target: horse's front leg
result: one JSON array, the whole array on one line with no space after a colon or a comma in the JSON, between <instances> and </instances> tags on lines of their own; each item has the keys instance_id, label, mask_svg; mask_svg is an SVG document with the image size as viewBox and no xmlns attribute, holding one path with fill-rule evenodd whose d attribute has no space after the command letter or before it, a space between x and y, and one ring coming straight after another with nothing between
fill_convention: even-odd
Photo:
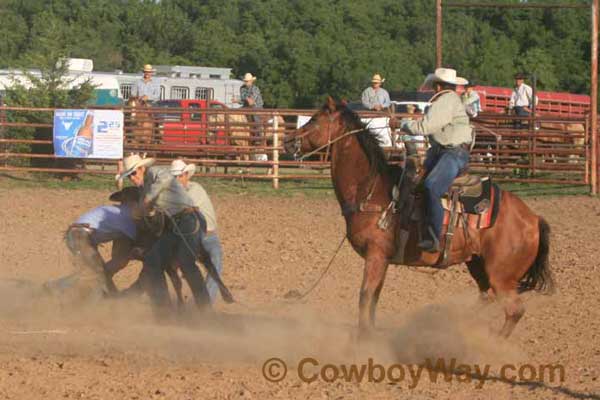
<instances>
[{"instance_id":1,"label":"horse's front leg","mask_svg":"<svg viewBox=\"0 0 600 400\"><path fill-rule=\"evenodd\" d=\"M363 279L360 292L359 307L359 338L367 338L373 332L375 321L375 316L377 304L381 290L382 289L388 264L384 251L378 247L374 246L369 246L365 260L365 265Z\"/></svg>"}]
</instances>

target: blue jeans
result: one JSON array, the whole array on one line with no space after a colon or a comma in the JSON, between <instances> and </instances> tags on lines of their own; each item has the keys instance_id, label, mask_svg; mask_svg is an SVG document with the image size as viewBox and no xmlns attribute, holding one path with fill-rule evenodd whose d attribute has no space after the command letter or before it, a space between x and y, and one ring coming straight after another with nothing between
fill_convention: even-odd
<instances>
[{"instance_id":1,"label":"blue jeans","mask_svg":"<svg viewBox=\"0 0 600 400\"><path fill-rule=\"evenodd\" d=\"M195 262L197 258L199 246L205 234L206 222L200 214L190 213L182 216L177 225L181 235L174 229L166 230L154 244L144 258L144 264L149 294L156 312L168 311L171 303L166 281L164 270L176 261L180 267L194 297L196 303L199 308L203 308L210 303L203 277Z\"/></svg>"},{"instance_id":2,"label":"blue jeans","mask_svg":"<svg viewBox=\"0 0 600 400\"><path fill-rule=\"evenodd\" d=\"M219 238L216 233L210 236L206 235L202 238L202 245L219 276L221 276L222 268L222 249ZM211 303L214 303L217 297L218 287L212 277L208 276L206 284Z\"/></svg>"},{"instance_id":3,"label":"blue jeans","mask_svg":"<svg viewBox=\"0 0 600 400\"><path fill-rule=\"evenodd\" d=\"M529 112L522 106L515 106L514 109L515 115L518 116L522 117L526 117L530 116L530 112ZM514 127L517 129L521 129L525 126L521 120L515 120L514 123Z\"/></svg>"},{"instance_id":4,"label":"blue jeans","mask_svg":"<svg viewBox=\"0 0 600 400\"><path fill-rule=\"evenodd\" d=\"M427 207L426 214L428 223L439 241L441 233L444 213L440 199L448 190L454 180L467 165L469 160L469 152L462 148L456 148L448 149L435 145L427 151L427 155L424 165L428 173L425 179L424 184L426 191L426 197Z\"/></svg>"}]
</instances>

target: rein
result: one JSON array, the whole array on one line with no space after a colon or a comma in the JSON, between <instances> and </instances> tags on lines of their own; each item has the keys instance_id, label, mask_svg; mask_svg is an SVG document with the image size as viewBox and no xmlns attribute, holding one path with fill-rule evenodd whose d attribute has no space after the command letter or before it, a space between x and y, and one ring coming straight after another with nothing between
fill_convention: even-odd
<instances>
[{"instance_id":1,"label":"rein","mask_svg":"<svg viewBox=\"0 0 600 400\"><path fill-rule=\"evenodd\" d=\"M328 142L314 150L301 156L298 160L302 161L306 158L311 156L323 149L327 148L328 152L331 145L344 138L351 135L361 132L365 130L365 128L360 129L352 130L344 133L344 134L332 140L331 139L331 132L332 131L328 130L329 136ZM301 139L305 136L312 133L312 129L295 138L296 139Z\"/></svg>"}]
</instances>

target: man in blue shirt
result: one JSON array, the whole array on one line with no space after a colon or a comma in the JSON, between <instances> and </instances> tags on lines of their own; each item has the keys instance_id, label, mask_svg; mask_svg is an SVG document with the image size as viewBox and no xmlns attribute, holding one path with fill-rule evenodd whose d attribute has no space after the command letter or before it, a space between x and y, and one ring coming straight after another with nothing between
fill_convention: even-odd
<instances>
[{"instance_id":1,"label":"man in blue shirt","mask_svg":"<svg viewBox=\"0 0 600 400\"><path fill-rule=\"evenodd\" d=\"M239 103L245 108L262 109L264 104L260 90L255 84L257 78L250 73L246 73L243 78L244 84L240 88L240 98L233 98L233 103ZM263 137L262 120L261 115L251 114L247 115L248 122L254 123L252 130L254 136Z\"/></svg>"},{"instance_id":2,"label":"man in blue shirt","mask_svg":"<svg viewBox=\"0 0 600 400\"><path fill-rule=\"evenodd\" d=\"M143 70L143 78L137 81L132 88L131 97L139 97L148 102L155 102L160 100L160 84L155 80L152 77L154 70L150 64L145 64Z\"/></svg>"},{"instance_id":3,"label":"man in blue shirt","mask_svg":"<svg viewBox=\"0 0 600 400\"><path fill-rule=\"evenodd\" d=\"M361 95L361 99L363 106L369 110L380 111L388 108L391 104L389 94L386 90L381 87L385 80L379 74L375 74L372 78L371 83L371 87L366 88Z\"/></svg>"},{"instance_id":4,"label":"man in blue shirt","mask_svg":"<svg viewBox=\"0 0 600 400\"><path fill-rule=\"evenodd\" d=\"M121 269L125 267L132 258L134 245L138 232L133 215L137 213L137 204L139 200L139 190L131 186L111 195L110 200L119 202L119 205L106 205L95 208L80 216L74 223L70 225L65 235L65 239L67 246L74 257L75 263L79 268L76 272L63 278L48 282L44 287L50 291L61 291L75 287L93 298L99 298L109 293L113 294L117 292L111 277ZM98 245L113 241L112 256L110 261L104 262L98 250Z\"/></svg>"}]
</instances>

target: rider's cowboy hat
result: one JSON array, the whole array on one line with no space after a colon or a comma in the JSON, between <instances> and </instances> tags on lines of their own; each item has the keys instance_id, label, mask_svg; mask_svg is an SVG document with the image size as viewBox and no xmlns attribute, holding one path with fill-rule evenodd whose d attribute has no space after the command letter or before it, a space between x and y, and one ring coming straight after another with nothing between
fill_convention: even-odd
<instances>
[{"instance_id":1,"label":"rider's cowboy hat","mask_svg":"<svg viewBox=\"0 0 600 400\"><path fill-rule=\"evenodd\" d=\"M449 68L437 68L433 74L429 74L426 78L424 84L425 86L429 86L435 82L439 82L446 83L454 85L464 85L468 84L468 80L464 78L457 76L456 70Z\"/></svg>"},{"instance_id":2,"label":"rider's cowboy hat","mask_svg":"<svg viewBox=\"0 0 600 400\"><path fill-rule=\"evenodd\" d=\"M134 172L137 168L142 167L152 166L155 162L155 158L143 158L138 154L133 154L123 159L124 171L120 174L116 174L116 180L122 179L128 176Z\"/></svg>"},{"instance_id":3,"label":"rider's cowboy hat","mask_svg":"<svg viewBox=\"0 0 600 400\"><path fill-rule=\"evenodd\" d=\"M385 79L380 76L382 75L378 74L374 74L371 80L372 83L381 83L385 82Z\"/></svg>"},{"instance_id":4,"label":"rider's cowboy hat","mask_svg":"<svg viewBox=\"0 0 600 400\"><path fill-rule=\"evenodd\" d=\"M153 72L151 73L155 72L155 71L152 66L151 64L145 64L143 68L143 72Z\"/></svg>"},{"instance_id":5,"label":"rider's cowboy hat","mask_svg":"<svg viewBox=\"0 0 600 400\"><path fill-rule=\"evenodd\" d=\"M246 82L254 82L257 78L250 73L246 73L243 78L243 81Z\"/></svg>"},{"instance_id":6,"label":"rider's cowboy hat","mask_svg":"<svg viewBox=\"0 0 600 400\"><path fill-rule=\"evenodd\" d=\"M187 173L190 178L194 175L196 167L196 165L194 164L186 164L183 160L179 159L175 159L171 164L170 171L173 176L179 176L185 173Z\"/></svg>"},{"instance_id":7,"label":"rider's cowboy hat","mask_svg":"<svg viewBox=\"0 0 600 400\"><path fill-rule=\"evenodd\" d=\"M129 201L138 202L140 195L140 191L138 187L132 186L128 186L119 191L112 193L109 198L110 201L118 202L122 202Z\"/></svg>"}]
</instances>

